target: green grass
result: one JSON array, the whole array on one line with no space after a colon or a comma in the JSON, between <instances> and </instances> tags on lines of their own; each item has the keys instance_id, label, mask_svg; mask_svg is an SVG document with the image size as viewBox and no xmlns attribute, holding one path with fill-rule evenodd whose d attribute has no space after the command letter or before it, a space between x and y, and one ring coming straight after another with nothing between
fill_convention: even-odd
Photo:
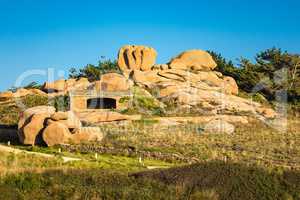
<instances>
[{"instance_id":1,"label":"green grass","mask_svg":"<svg viewBox=\"0 0 300 200\"><path fill-rule=\"evenodd\" d=\"M107 133L106 137L99 146L103 146L112 147L121 151L129 147L133 147L139 151L154 152L165 154L176 154L180 156L191 160L195 159L199 161L224 160L243 163L251 163L268 167L276 166L290 168L295 168L300 169L300 127L299 120L295 119L289 120L289 125L286 133L281 133L259 122L254 122L248 125L237 125L235 133L231 135L225 135L203 134L201 131L202 124L181 124L177 126L167 127L147 119L130 124L122 125L104 125L103 131Z\"/></svg>"},{"instance_id":2,"label":"green grass","mask_svg":"<svg viewBox=\"0 0 300 200\"><path fill-rule=\"evenodd\" d=\"M272 200L277 199L286 200L295 199L300 199L300 175L299 171L266 170L255 166L250 166L232 163L216 162L209 162L184 167L135 173L131 174L109 170L90 169L80 170L75 169L67 170L50 170L39 173L30 172L15 174L7 176L0 181L0 199L87 199L173 199L213 199L268 199Z\"/></svg>"},{"instance_id":3,"label":"green grass","mask_svg":"<svg viewBox=\"0 0 300 200\"><path fill-rule=\"evenodd\" d=\"M112 123L101 125L102 131L108 134L101 143L77 145L74 152L63 145L49 148L41 147L13 146L23 150L57 155L55 158L46 158L34 155L24 154L16 154L0 152L0 199L159 199L276 199L293 200L300 199L300 122L298 118L289 119L288 131L281 133L259 122L252 122L248 125L236 125L236 132L232 135L226 135L202 134L203 124L186 123L168 127L146 115L142 120L131 123L117 124ZM19 109L14 105L0 105L0 124L15 125L17 121ZM45 103L43 99L32 97L26 97L26 101L29 106ZM96 160L94 149L98 147L112 149L113 153L99 153ZM62 156L78 158L83 160L73 162L63 163ZM129 149L134 149L135 154L130 155L125 151ZM162 168L152 171L146 167L158 167ZM152 106L154 102L142 101ZM144 158L141 164L139 160L140 156ZM175 160L179 157L185 159ZM62 152L57 151L61 148Z\"/></svg>"},{"instance_id":4,"label":"green grass","mask_svg":"<svg viewBox=\"0 0 300 200\"><path fill-rule=\"evenodd\" d=\"M154 166L162 168L168 168L176 165L165 162L159 160L147 159L142 159L142 162L140 162L139 157L130 157L113 155L103 154L97 156L93 153L81 153L59 152L57 148L28 147L19 147L19 149L25 150L31 152L44 153L48 154L55 155L55 158L46 158L42 156L22 153L18 154L12 153L0 152L0 168L1 170L0 175L3 175L13 173L18 173L24 171L28 171L45 170L53 168L64 170L67 169L108 169L123 172L135 172L143 170L147 170L147 166ZM82 159L79 161L63 162L62 156Z\"/></svg>"}]
</instances>

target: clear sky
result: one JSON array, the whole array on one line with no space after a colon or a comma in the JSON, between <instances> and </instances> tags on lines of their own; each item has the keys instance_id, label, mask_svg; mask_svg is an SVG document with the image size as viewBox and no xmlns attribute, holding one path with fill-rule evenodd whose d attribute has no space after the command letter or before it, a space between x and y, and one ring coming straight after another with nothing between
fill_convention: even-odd
<instances>
[{"instance_id":1,"label":"clear sky","mask_svg":"<svg viewBox=\"0 0 300 200\"><path fill-rule=\"evenodd\" d=\"M251 59L259 51L275 46L294 53L300 53L300 0L294 0L157 0L145 1L93 0L0 0L0 90L4 90L14 85L17 78L26 70L54 68L56 70L67 70L71 67L78 67L90 63L97 63L101 56L115 60L119 47L125 44L137 44L153 46L158 52L158 63L165 63L172 57L184 50L197 48L207 50L213 50L221 53L227 58L234 60L242 56ZM28 82L34 80L43 81L47 77L31 77Z\"/></svg>"}]
</instances>

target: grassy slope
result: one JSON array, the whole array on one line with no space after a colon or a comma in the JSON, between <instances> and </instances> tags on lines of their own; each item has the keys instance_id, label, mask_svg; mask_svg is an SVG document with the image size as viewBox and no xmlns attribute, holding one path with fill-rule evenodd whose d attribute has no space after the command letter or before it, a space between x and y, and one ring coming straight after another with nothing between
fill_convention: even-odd
<instances>
[{"instance_id":1,"label":"grassy slope","mask_svg":"<svg viewBox=\"0 0 300 200\"><path fill-rule=\"evenodd\" d=\"M206 163L166 170L155 171L151 171L127 175L126 173L118 172L110 170L100 170L96 169L90 170L85 169L81 170L50 170L39 173L24 173L11 175L1 180L0 187L0 199L106 199L210 199L283 199L287 200L294 199L300 199L299 193L300 189L300 171L267 171L264 169L256 167L250 167L238 164L218 162L208 162Z\"/></svg>"},{"instance_id":2,"label":"grassy slope","mask_svg":"<svg viewBox=\"0 0 300 200\"><path fill-rule=\"evenodd\" d=\"M235 134L231 136L225 135L201 135L201 125L192 125L192 129L182 126L165 129L158 129L162 126L151 120L137 122L128 129L128 125L105 125L104 129L109 134L100 146L121 149L129 147L142 151L166 154L176 154L189 159L196 158L201 163L167 170L149 171L138 162L138 158L121 155L100 155L98 160L94 160L94 153L72 153L64 152L63 155L83 158L83 161L71 163L63 163L59 156L52 160L26 155L17 155L0 152L0 170L3 175L0 182L0 199L288 199L299 199L300 183L299 173L300 165L300 125L298 119L290 120L288 131L284 134L278 132L258 123L247 126L238 126ZM0 124L15 125L18 109L13 106L0 105ZM179 165L177 163L170 163L157 160L145 159L145 166L162 166L167 167ZM26 147L27 150L50 153L57 153L57 149L39 148ZM28 105L45 104L44 99L27 98Z\"/></svg>"}]
</instances>

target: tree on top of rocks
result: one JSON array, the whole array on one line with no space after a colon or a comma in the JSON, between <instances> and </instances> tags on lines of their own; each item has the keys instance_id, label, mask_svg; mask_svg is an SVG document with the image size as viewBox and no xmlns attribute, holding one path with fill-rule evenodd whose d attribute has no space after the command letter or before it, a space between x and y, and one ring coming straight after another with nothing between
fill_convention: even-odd
<instances>
[{"instance_id":1,"label":"tree on top of rocks","mask_svg":"<svg viewBox=\"0 0 300 200\"><path fill-rule=\"evenodd\" d=\"M117 73L121 73L116 61L113 61L109 59L107 60L100 60L97 65L89 64L82 68L78 70L75 68L71 68L69 71L69 78L76 78L76 79L84 77L89 79L89 81L93 81L100 80L101 75L104 74L113 72Z\"/></svg>"}]
</instances>

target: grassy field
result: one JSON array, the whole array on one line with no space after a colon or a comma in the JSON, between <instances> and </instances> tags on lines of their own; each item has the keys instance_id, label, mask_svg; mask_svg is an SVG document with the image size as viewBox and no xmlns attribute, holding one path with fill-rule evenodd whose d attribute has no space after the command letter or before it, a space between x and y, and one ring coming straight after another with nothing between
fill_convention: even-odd
<instances>
[{"instance_id":1,"label":"grassy field","mask_svg":"<svg viewBox=\"0 0 300 200\"><path fill-rule=\"evenodd\" d=\"M295 200L300 199L300 122L298 118L289 118L287 131L279 132L258 121L254 121L247 125L237 124L235 134L229 135L203 134L203 124L187 123L167 126L150 117L131 123L114 123L104 124L100 126L107 136L101 143L94 143L66 146L57 146L53 148L24 146L19 145L16 138L0 137L0 142L4 145L11 139L12 147L29 152L35 152L53 155L56 156L51 158L25 153L16 153L0 152L0 199L161 199L206 199L210 200L225 199L274 199ZM14 126L17 120L18 109L11 105L0 105L0 123L6 127ZM62 156L82 159L80 161L64 162ZM28 99L28 104L37 104L36 99ZM42 105L44 100L38 100Z\"/></svg>"}]
</instances>

